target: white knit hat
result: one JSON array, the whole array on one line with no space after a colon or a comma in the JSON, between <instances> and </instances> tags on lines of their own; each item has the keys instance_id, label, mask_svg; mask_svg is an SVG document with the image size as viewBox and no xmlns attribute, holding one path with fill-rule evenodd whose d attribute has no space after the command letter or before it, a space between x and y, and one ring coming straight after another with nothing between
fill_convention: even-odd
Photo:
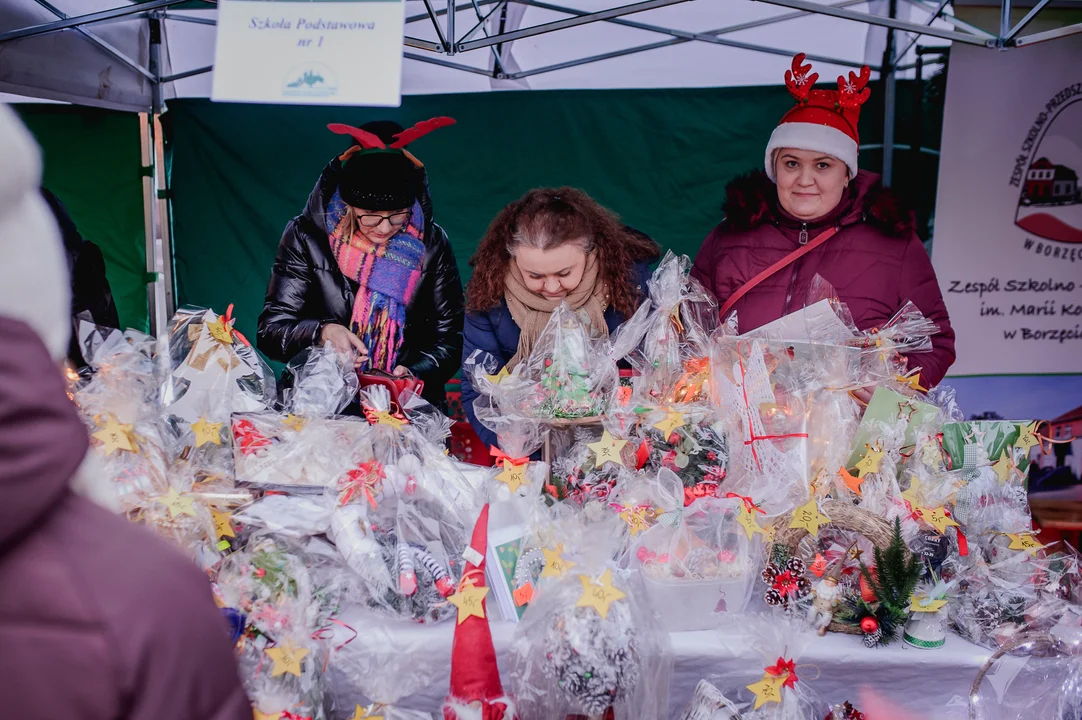
<instances>
[{"instance_id":1,"label":"white knit hat","mask_svg":"<svg viewBox=\"0 0 1082 720\"><path fill-rule=\"evenodd\" d=\"M41 156L34 139L10 107L0 103L0 258L0 315L23 321L37 332L54 358L59 361L66 356L71 332L71 290L66 258L56 222L41 193Z\"/></svg>"}]
</instances>

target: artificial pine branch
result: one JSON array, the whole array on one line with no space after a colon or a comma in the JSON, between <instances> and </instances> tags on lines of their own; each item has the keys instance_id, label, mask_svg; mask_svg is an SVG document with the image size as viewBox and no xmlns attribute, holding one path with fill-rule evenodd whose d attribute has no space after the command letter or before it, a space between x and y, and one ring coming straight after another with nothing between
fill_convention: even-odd
<instances>
[{"instance_id":1,"label":"artificial pine branch","mask_svg":"<svg viewBox=\"0 0 1082 720\"><path fill-rule=\"evenodd\" d=\"M900 518L895 518L891 542L885 550L875 546L876 577L873 578L865 563L861 562L861 574L869 584L882 606L889 612L895 622L899 623L904 620L911 597L922 575L921 561L916 555L908 553L901 533Z\"/></svg>"}]
</instances>

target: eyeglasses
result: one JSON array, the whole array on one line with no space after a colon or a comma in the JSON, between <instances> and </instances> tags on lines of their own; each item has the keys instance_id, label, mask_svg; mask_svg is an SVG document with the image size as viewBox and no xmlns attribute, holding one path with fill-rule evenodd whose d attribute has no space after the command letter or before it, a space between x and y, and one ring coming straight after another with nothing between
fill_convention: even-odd
<instances>
[{"instance_id":1,"label":"eyeglasses","mask_svg":"<svg viewBox=\"0 0 1082 720\"><path fill-rule=\"evenodd\" d=\"M382 224L384 220L388 221L392 227L399 228L403 226L409 221L410 215L409 210L389 215L369 214L358 215L358 220L362 226L369 228L374 228Z\"/></svg>"}]
</instances>

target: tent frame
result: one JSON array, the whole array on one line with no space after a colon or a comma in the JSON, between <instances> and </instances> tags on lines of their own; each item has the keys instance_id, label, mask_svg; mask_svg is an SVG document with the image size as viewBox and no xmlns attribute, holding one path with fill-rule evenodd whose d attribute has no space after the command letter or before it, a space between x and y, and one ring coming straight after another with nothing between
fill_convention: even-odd
<instances>
[{"instance_id":1,"label":"tent frame","mask_svg":"<svg viewBox=\"0 0 1082 720\"><path fill-rule=\"evenodd\" d=\"M447 0L444 8L433 5L440 0L423 0L426 12L406 17L407 34L414 23L430 23L438 40L431 41L406 34L404 58L501 80L515 80L689 42L701 42L789 57L796 51L733 40L723 36L747 29L789 21L812 13L887 28L887 41L882 62L872 68L884 83L883 180L888 186L892 178L895 147L894 128L896 72L915 69L919 88L924 65L944 62L946 47L930 53L918 48L918 61L908 66L899 63L923 36L1006 51L1082 32L1082 23L1026 35L1020 34L1052 1L1039 0L1017 24L1011 25L1012 0L1000 0L1000 25L995 35L944 13L952 0L889 0L889 13L878 15L849 9L866 0L834 0L828 4L806 0L751 0L791 10L775 16L700 32L691 32L628 19L631 15L692 0L617 0L612 8L591 12L571 8L546 0ZM57 20L0 33L0 43L71 29L83 35L102 52L145 77L152 85L152 104L140 117L141 145L143 153L148 285L152 332L162 338L168 317L175 309L173 274L171 241L169 235L169 193L165 171L159 115L165 110L162 88L165 84L213 71L212 65L168 75L161 74L161 20L215 25L215 19L170 13L168 9L190 0L146 0L84 15L68 16L44 0L34 1L55 16ZM597 22L605 22L665 36L658 41L545 66L508 72L506 60L507 43ZM149 67L144 67L87 29L92 25L123 20L144 20L150 24ZM507 30L502 22L511 3L559 13L567 17L537 25ZM493 55L488 69L467 65L447 58L484 49ZM897 2L902 1L929 14L924 23L897 19ZM461 36L455 26L458 13L473 11L477 22ZM808 59L837 65L860 66L863 62L809 54ZM500 12L500 32L490 33L485 24ZM954 29L931 27L936 20L947 21ZM911 152L922 152L918 131ZM210 8L217 5L216 0L203 0Z\"/></svg>"}]
</instances>

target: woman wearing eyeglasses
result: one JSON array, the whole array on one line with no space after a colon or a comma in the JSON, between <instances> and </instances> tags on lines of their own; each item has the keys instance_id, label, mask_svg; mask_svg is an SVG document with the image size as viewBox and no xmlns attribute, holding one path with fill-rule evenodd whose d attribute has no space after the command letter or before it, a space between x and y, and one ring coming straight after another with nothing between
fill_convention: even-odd
<instances>
[{"instance_id":1,"label":"woman wearing eyeglasses","mask_svg":"<svg viewBox=\"0 0 1082 720\"><path fill-rule=\"evenodd\" d=\"M444 383L457 372L462 357L463 293L455 258L446 233L434 222L424 166L405 148L410 142L454 120L438 117L405 130L394 122L376 121L357 128L331 124L331 131L353 137L352 147L327 165L301 214L288 223L278 249L258 326L258 348L272 359L285 362L305 348L330 342L343 351L355 351L355 365L401 376L411 374L424 381L424 398L437 405L444 400Z\"/></svg>"}]
</instances>

